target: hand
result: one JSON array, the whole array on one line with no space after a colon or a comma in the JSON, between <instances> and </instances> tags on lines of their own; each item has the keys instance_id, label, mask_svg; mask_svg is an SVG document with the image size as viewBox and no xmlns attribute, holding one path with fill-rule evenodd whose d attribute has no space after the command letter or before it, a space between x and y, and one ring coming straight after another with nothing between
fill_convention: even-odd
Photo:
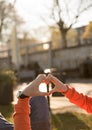
<instances>
[{"instance_id":1,"label":"hand","mask_svg":"<svg viewBox=\"0 0 92 130\"><path fill-rule=\"evenodd\" d=\"M64 84L54 76L50 74L47 76L47 81L48 79L50 83L51 82L56 86L48 93L50 94L56 92L66 92L68 90L68 86L65 84Z\"/></svg>"},{"instance_id":2,"label":"hand","mask_svg":"<svg viewBox=\"0 0 92 130\"><path fill-rule=\"evenodd\" d=\"M34 80L30 83L27 85L27 87L21 92L27 96L32 96L30 97L35 96L46 96L47 95L48 97L48 93L47 92L43 92L39 91L39 85L43 82L47 83L48 82L46 78L46 75L45 74L41 74L37 76L35 80Z\"/></svg>"}]
</instances>

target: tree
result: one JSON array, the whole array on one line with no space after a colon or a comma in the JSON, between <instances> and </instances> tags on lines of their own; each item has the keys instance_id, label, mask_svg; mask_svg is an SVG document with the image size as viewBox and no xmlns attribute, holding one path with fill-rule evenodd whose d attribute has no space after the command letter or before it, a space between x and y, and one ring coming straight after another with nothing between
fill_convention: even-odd
<instances>
[{"instance_id":1,"label":"tree","mask_svg":"<svg viewBox=\"0 0 92 130\"><path fill-rule=\"evenodd\" d=\"M51 34L50 41L52 41L53 45L52 43L52 49L55 49L61 47L60 45L61 43L61 35L59 29L54 27L49 27L49 30Z\"/></svg>"},{"instance_id":2,"label":"tree","mask_svg":"<svg viewBox=\"0 0 92 130\"><path fill-rule=\"evenodd\" d=\"M82 38L83 40L90 43L91 42L92 44L92 22L90 22L86 28L84 34L83 32Z\"/></svg>"},{"instance_id":3,"label":"tree","mask_svg":"<svg viewBox=\"0 0 92 130\"><path fill-rule=\"evenodd\" d=\"M12 13L11 15L12 10L11 12L12 8L12 5L8 3L3 0L1 1L0 2L0 39L2 39L3 31L3 30L8 28L8 26L11 21L11 17Z\"/></svg>"},{"instance_id":4,"label":"tree","mask_svg":"<svg viewBox=\"0 0 92 130\"><path fill-rule=\"evenodd\" d=\"M8 2L4 0L1 0L0 3L0 40L3 40L3 37L6 35L9 35L9 31L11 30L11 27L14 23L16 18L16 24L17 22L19 26L19 23L22 23L22 19L18 16L16 10L15 10L13 5ZM14 12L15 14L15 19L14 16ZM7 33L8 31L8 34Z\"/></svg>"},{"instance_id":5,"label":"tree","mask_svg":"<svg viewBox=\"0 0 92 130\"><path fill-rule=\"evenodd\" d=\"M67 41L68 39L67 44L68 48L69 47L78 45L78 38L77 40L78 35L76 30L72 29L70 29L67 34Z\"/></svg>"},{"instance_id":6,"label":"tree","mask_svg":"<svg viewBox=\"0 0 92 130\"><path fill-rule=\"evenodd\" d=\"M62 46L64 49L67 45L67 41L66 37L67 33L72 27L75 23L77 23L79 19L84 12L90 10L88 9L92 7L92 1L90 0L71 0L73 1L65 0L54 0L52 8L52 15L51 13L50 18L52 18L54 20L58 27L61 33L62 37ZM76 7L73 7L74 6Z\"/></svg>"}]
</instances>

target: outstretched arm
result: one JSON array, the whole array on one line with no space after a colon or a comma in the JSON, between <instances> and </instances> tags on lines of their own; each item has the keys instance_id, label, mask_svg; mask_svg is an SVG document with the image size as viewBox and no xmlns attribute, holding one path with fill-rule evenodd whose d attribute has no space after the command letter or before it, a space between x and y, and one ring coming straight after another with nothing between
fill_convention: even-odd
<instances>
[{"instance_id":1,"label":"outstretched arm","mask_svg":"<svg viewBox=\"0 0 92 130\"><path fill-rule=\"evenodd\" d=\"M89 113L92 113L92 98L82 94L83 93L78 93L75 89L68 85L64 84L59 80L55 77L53 75L49 74L48 77L48 79L56 86L48 93L52 94L50 93L57 92L62 92L62 94L64 94L69 100L71 102L75 104L81 108L85 110Z\"/></svg>"},{"instance_id":2,"label":"outstretched arm","mask_svg":"<svg viewBox=\"0 0 92 130\"><path fill-rule=\"evenodd\" d=\"M30 115L29 103L29 99L33 96L44 96L49 94L45 92L41 92L40 93L39 88L40 83L44 81L45 83L46 79L46 76L43 74L39 75L38 76L38 77L26 86L26 88L22 91L22 95L23 94L27 96L29 97L23 99L19 98L17 104L16 103L14 107L14 111L15 111L13 116L14 120L14 130L31 130L30 124L30 120L29 113Z\"/></svg>"},{"instance_id":3,"label":"outstretched arm","mask_svg":"<svg viewBox=\"0 0 92 130\"><path fill-rule=\"evenodd\" d=\"M74 88L69 88L69 90L63 94L69 99L69 101L75 104L81 108L85 110L89 113L92 113L92 98L82 94L82 93L77 92Z\"/></svg>"}]
</instances>

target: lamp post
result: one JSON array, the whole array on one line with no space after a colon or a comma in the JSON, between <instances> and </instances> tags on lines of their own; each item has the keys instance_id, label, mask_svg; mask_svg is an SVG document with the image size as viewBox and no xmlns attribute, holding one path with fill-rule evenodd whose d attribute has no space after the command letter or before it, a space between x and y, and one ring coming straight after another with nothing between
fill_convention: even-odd
<instances>
[{"instance_id":1,"label":"lamp post","mask_svg":"<svg viewBox=\"0 0 92 130\"><path fill-rule=\"evenodd\" d=\"M51 71L48 67L48 69L46 69L45 68L44 73L47 75L52 72ZM49 108L50 110L50 96L47 96L47 99ZM50 86L52 84L48 83L50 84L47 84L47 92L49 92Z\"/></svg>"},{"instance_id":2,"label":"lamp post","mask_svg":"<svg viewBox=\"0 0 92 130\"><path fill-rule=\"evenodd\" d=\"M52 61L52 43L50 41L48 44L48 53L49 57L48 55L49 59L48 61L49 61L48 65L49 67L43 71L45 72L43 73L47 74L51 73ZM50 110L50 96L47 96L47 99L49 108ZM47 91L48 93L51 86L51 84L50 82L47 86ZM47 49L47 48L46 47L46 49Z\"/></svg>"}]
</instances>

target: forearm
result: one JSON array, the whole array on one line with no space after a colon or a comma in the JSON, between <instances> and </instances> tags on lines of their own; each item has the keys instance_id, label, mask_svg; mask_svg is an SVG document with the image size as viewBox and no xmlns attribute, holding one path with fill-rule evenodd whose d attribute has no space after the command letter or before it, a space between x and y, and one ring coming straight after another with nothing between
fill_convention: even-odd
<instances>
[{"instance_id":1,"label":"forearm","mask_svg":"<svg viewBox=\"0 0 92 130\"><path fill-rule=\"evenodd\" d=\"M83 95L83 94L78 92L73 88L69 88L67 92L63 93L70 101L71 102L75 104L81 108L86 110L87 112L92 113L92 98L88 97L89 96Z\"/></svg>"},{"instance_id":2,"label":"forearm","mask_svg":"<svg viewBox=\"0 0 92 130\"><path fill-rule=\"evenodd\" d=\"M18 99L18 101L16 105L15 103L14 110L14 116L13 114L14 122L14 130L31 130L30 123L30 119L29 115L30 111L29 104L29 98L24 98L26 99Z\"/></svg>"}]
</instances>

